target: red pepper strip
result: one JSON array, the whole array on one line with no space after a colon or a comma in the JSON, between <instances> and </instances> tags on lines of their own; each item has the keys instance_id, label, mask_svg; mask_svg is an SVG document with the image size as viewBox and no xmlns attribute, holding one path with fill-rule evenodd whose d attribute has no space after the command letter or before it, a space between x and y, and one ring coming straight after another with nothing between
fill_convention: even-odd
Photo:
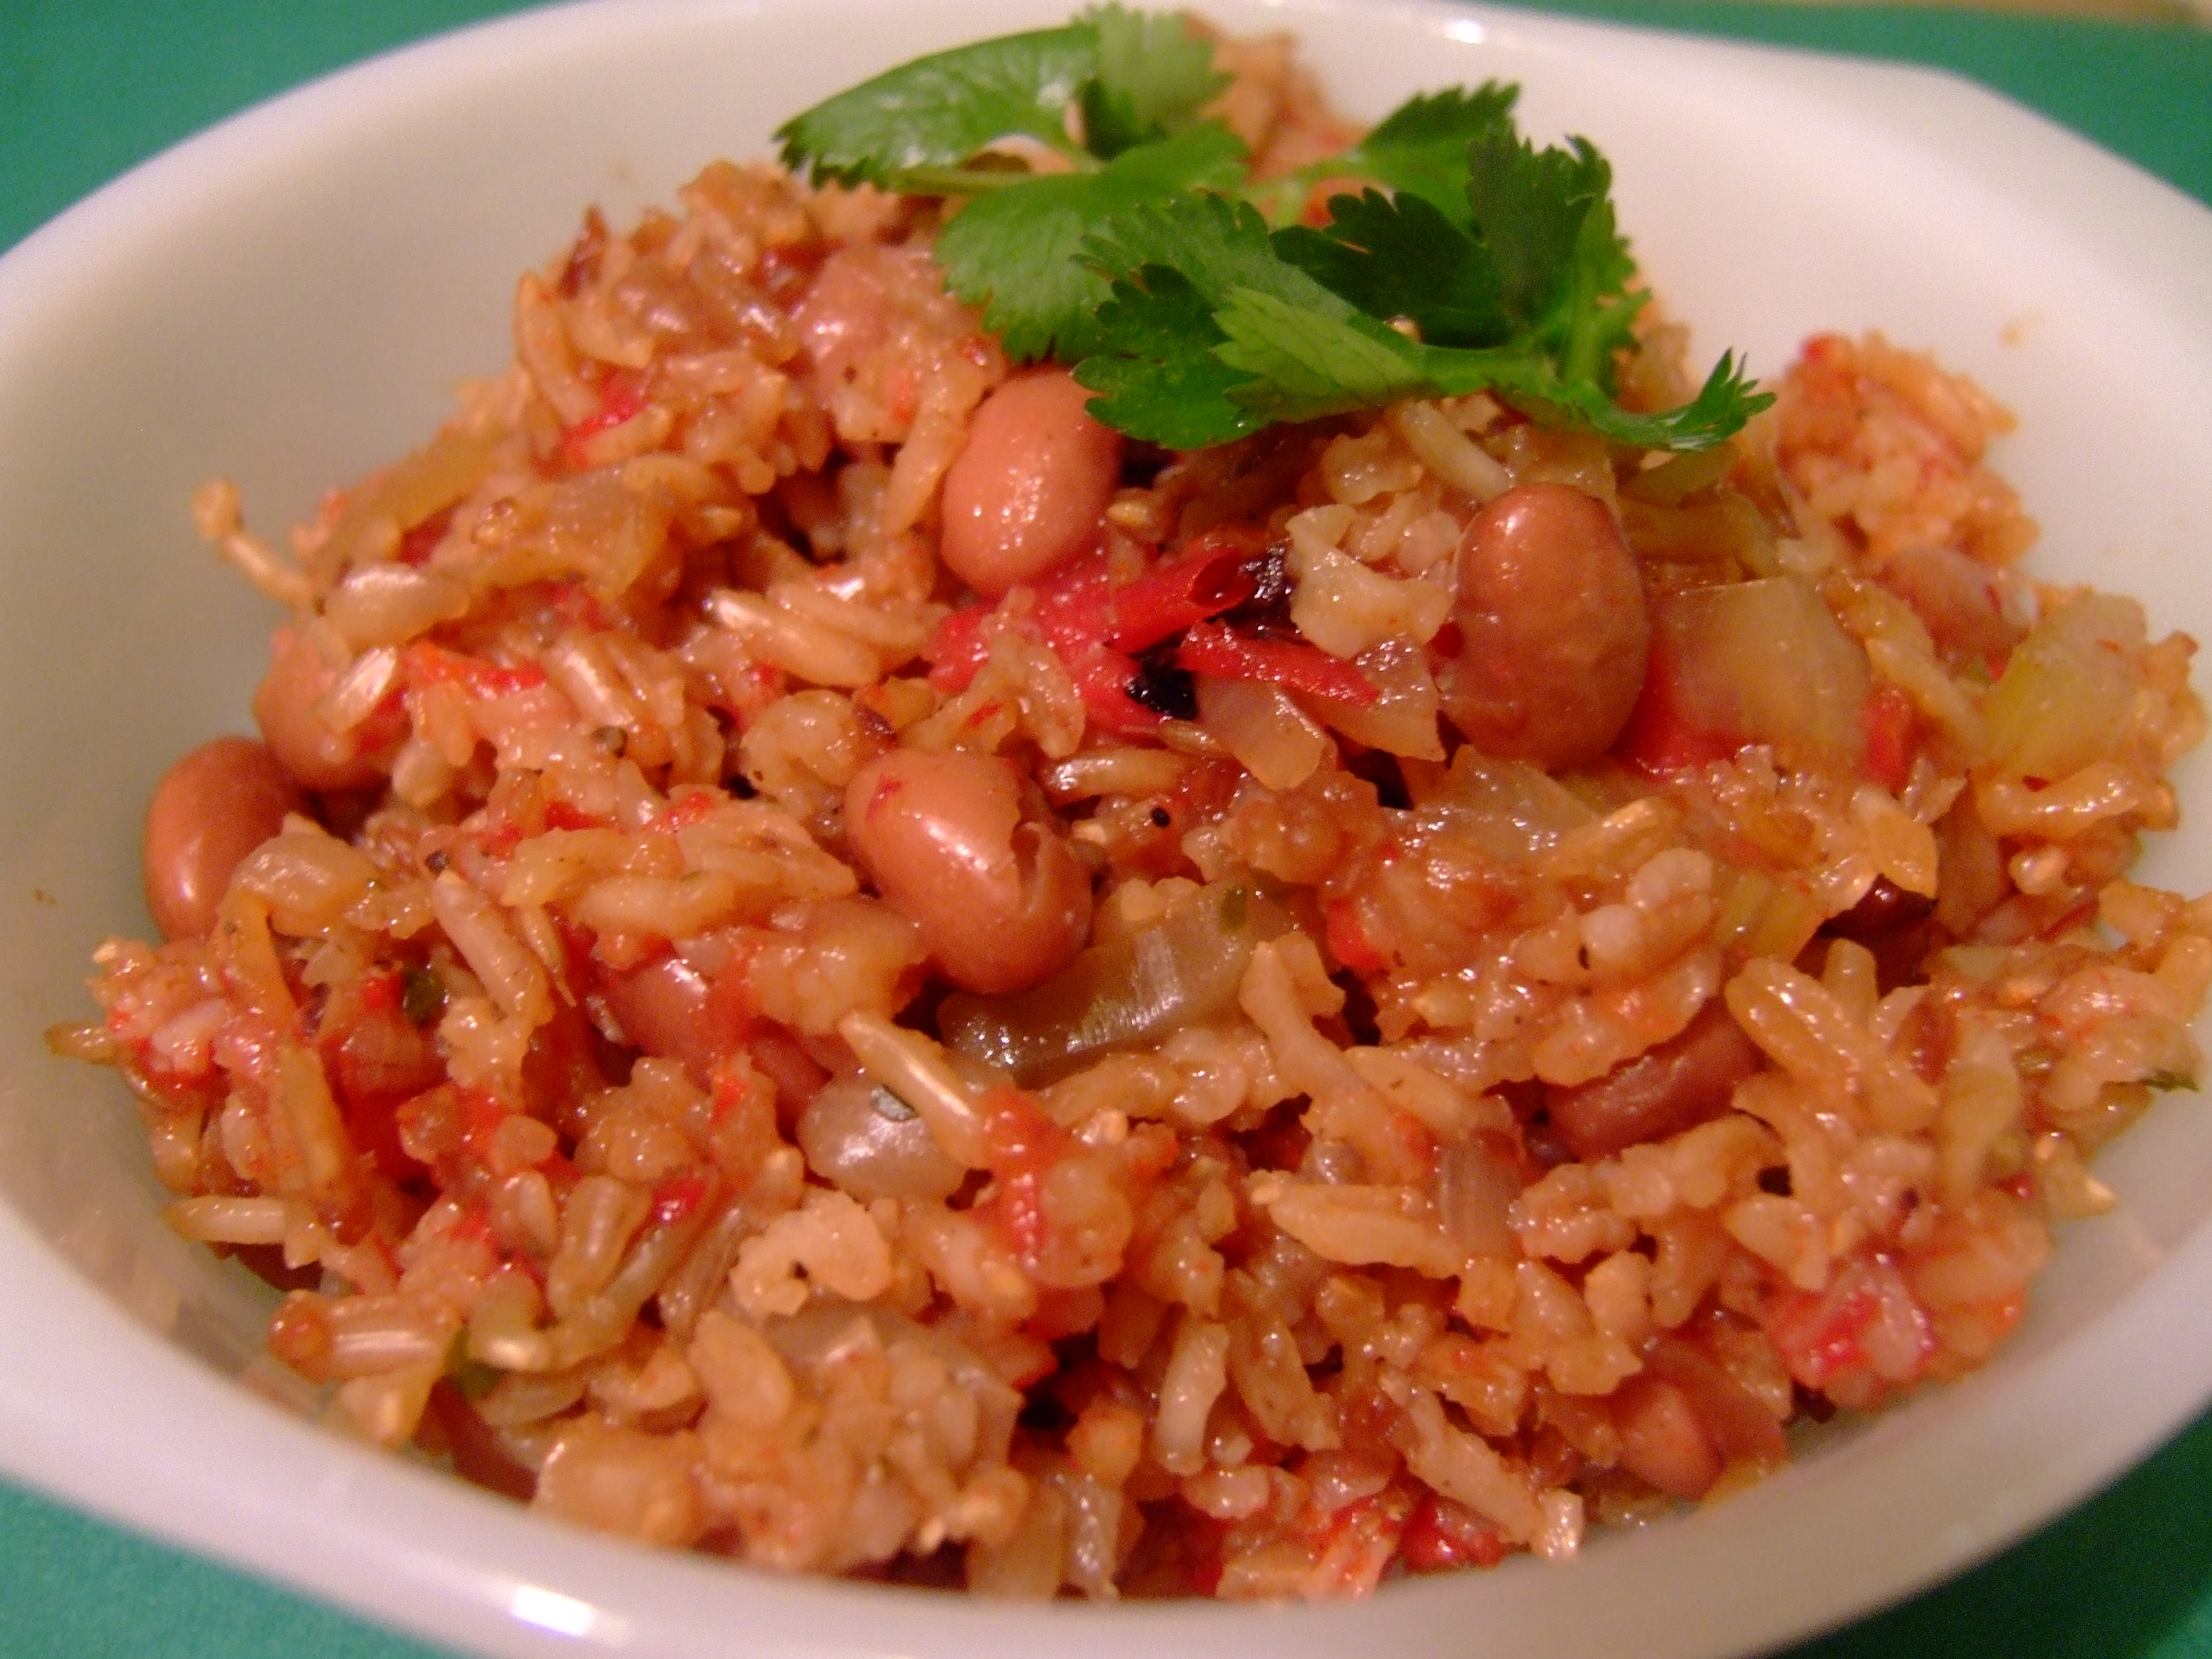
<instances>
[{"instance_id":1,"label":"red pepper strip","mask_svg":"<svg viewBox=\"0 0 2212 1659\"><path fill-rule=\"evenodd\" d=\"M1232 632L1224 625L1209 623L1191 628L1176 653L1176 665L1188 671L1219 679L1272 683L1294 693L1364 707L1372 704L1380 694L1352 665L1303 641L1250 639Z\"/></svg>"},{"instance_id":2,"label":"red pepper strip","mask_svg":"<svg viewBox=\"0 0 2212 1659\"><path fill-rule=\"evenodd\" d=\"M1198 538L1182 556L1161 564L1134 582L1110 592L1110 626L1105 641L1121 652L1136 653L1252 599L1257 585L1245 567L1254 550L1242 537L1232 540L1217 532Z\"/></svg>"},{"instance_id":3,"label":"red pepper strip","mask_svg":"<svg viewBox=\"0 0 2212 1659\"><path fill-rule=\"evenodd\" d=\"M1066 665L1081 696L1091 724L1115 736L1127 737L1157 732L1164 716L1136 701L1127 691L1138 672L1136 662L1127 656L1101 647L1093 647Z\"/></svg>"}]
</instances>

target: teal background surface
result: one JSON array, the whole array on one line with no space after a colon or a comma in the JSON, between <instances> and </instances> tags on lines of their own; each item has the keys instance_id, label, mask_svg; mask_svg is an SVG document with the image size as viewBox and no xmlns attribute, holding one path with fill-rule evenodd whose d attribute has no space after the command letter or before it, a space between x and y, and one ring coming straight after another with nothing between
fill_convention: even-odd
<instances>
[{"instance_id":1,"label":"teal background surface","mask_svg":"<svg viewBox=\"0 0 2212 1659\"><path fill-rule=\"evenodd\" d=\"M258 100L394 45L520 8L505 0L0 0L0 250L138 160ZM2107 1492L1986 1565L1923 1596L1792 1651L1788 1659L1878 1659L1926 1655L1954 1659L2212 1659L2212 1413ZM2175 27L2124 25L1942 9L1742 3L1738 0L1572 0L1547 9L1698 33L1919 62L1963 73L2035 107L2212 205L2212 33ZM0 1659L434 1659L434 1650L263 1583L110 1528L0 1482Z\"/></svg>"}]
</instances>

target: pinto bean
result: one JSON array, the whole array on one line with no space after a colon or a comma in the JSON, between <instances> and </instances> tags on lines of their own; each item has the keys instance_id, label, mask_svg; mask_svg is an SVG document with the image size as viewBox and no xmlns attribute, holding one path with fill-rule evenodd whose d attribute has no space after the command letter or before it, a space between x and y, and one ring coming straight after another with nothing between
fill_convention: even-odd
<instances>
[{"instance_id":1,"label":"pinto bean","mask_svg":"<svg viewBox=\"0 0 2212 1659\"><path fill-rule=\"evenodd\" d=\"M1644 684L1651 630L1638 564L1611 511L1595 498L1562 483L1538 483L1515 487L1486 506L1472 519L1460 543L1457 597L1452 615L1462 643L1443 677L1443 712L1468 741L1487 754L1556 767L1584 764L1607 751L1626 722Z\"/></svg>"},{"instance_id":2,"label":"pinto bean","mask_svg":"<svg viewBox=\"0 0 2212 1659\"><path fill-rule=\"evenodd\" d=\"M754 1024L743 998L742 975L712 981L682 958L672 954L625 969L600 969L599 988L628 1040L647 1054L677 1060L702 1087L708 1086L716 1065L744 1047Z\"/></svg>"},{"instance_id":3,"label":"pinto bean","mask_svg":"<svg viewBox=\"0 0 2212 1659\"><path fill-rule=\"evenodd\" d=\"M1587 1161L1610 1156L1633 1144L1666 1138L1717 1116L1728 1109L1735 1086L1758 1069L1759 1053L1718 1000L1708 1004L1681 1033L1601 1077L1583 1084L1547 1089L1546 1103L1553 1130L1576 1158Z\"/></svg>"},{"instance_id":4,"label":"pinto bean","mask_svg":"<svg viewBox=\"0 0 2212 1659\"><path fill-rule=\"evenodd\" d=\"M277 628L272 639L270 665L252 698L252 712L270 750L293 779L307 790L336 791L362 787L377 781L385 771L380 757L365 751L358 732L334 732L316 713L314 705L329 690L337 676L306 634L288 626Z\"/></svg>"},{"instance_id":5,"label":"pinto bean","mask_svg":"<svg viewBox=\"0 0 2212 1659\"><path fill-rule=\"evenodd\" d=\"M1120 474L1123 439L1086 413L1090 394L1064 370L1050 369L1022 374L1005 382L985 399L972 419L965 445L947 471L943 488L942 559L949 568L979 593L992 599L1038 577L1093 544Z\"/></svg>"},{"instance_id":6,"label":"pinto bean","mask_svg":"<svg viewBox=\"0 0 2212 1659\"><path fill-rule=\"evenodd\" d=\"M1614 1399L1614 1416L1620 1439L1620 1463L1625 1469L1662 1491L1682 1500L1703 1499L1723 1471L1720 1455L1686 1393L1674 1383L1640 1375L1624 1382Z\"/></svg>"},{"instance_id":7,"label":"pinto bean","mask_svg":"<svg viewBox=\"0 0 2212 1659\"><path fill-rule=\"evenodd\" d=\"M792 1118L821 1086L827 1075L787 1031L753 1013L744 973L730 969L711 979L673 953L634 968L599 970L599 989L629 1041L648 1054L676 1059L700 1087L709 1088L721 1063L742 1053L775 1085L779 1113Z\"/></svg>"},{"instance_id":8,"label":"pinto bean","mask_svg":"<svg viewBox=\"0 0 2212 1659\"><path fill-rule=\"evenodd\" d=\"M143 873L148 907L165 939L198 937L209 933L234 872L250 853L277 833L286 813L304 811L304 797L267 746L244 738L226 736L202 744L176 762L161 779L150 801L143 831Z\"/></svg>"},{"instance_id":9,"label":"pinto bean","mask_svg":"<svg viewBox=\"0 0 2212 1659\"><path fill-rule=\"evenodd\" d=\"M958 986L983 994L1022 989L1043 979L1073 954L1086 934L1091 911L1089 876L1050 821L1024 817L1021 776L1010 763L991 755L900 750L873 761L855 775L846 794L846 827L854 851L889 905L918 926L937 965Z\"/></svg>"}]
</instances>

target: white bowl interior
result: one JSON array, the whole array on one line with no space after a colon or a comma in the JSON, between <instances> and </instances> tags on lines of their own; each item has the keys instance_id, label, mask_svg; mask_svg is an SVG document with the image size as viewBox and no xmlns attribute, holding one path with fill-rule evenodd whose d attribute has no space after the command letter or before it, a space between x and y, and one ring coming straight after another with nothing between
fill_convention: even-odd
<instances>
[{"instance_id":1,"label":"white bowl interior","mask_svg":"<svg viewBox=\"0 0 2212 1659\"><path fill-rule=\"evenodd\" d=\"M656 1557L537 1522L476 1492L307 1429L229 1379L255 1376L266 1293L168 1234L134 1113L113 1079L49 1057L43 1027L85 1016L87 955L102 936L146 929L136 882L138 815L166 761L216 731L241 729L271 614L194 542L185 502L205 477L233 476L264 533L306 516L322 492L422 441L463 376L501 367L514 277L562 246L589 201L623 218L717 155L761 155L776 120L830 91L927 48L1066 15L1060 0L833 0L583 5L509 21L378 62L240 118L116 184L0 261L0 754L16 785L0 798L0 1468L185 1545L213 1551L441 1640L514 1655L586 1644L706 1654L740 1627L759 1654L1234 1651L1264 1638L1280 1652L1711 1655L1750 1650L1850 1615L1989 1550L2118 1471L2212 1394L2212 1334L2196 1311L2212 1284L2212 1127L2192 1100L2167 1101L2100 1167L2124 1198L2116 1215L2070 1228L2021 1335L1982 1376L1849 1434L1744 1498L1638 1535L1602 1539L1565 1571L1519 1560L1489 1576L1395 1587L1367 1606L1304 1611L998 1609L844 1586L787 1583L711 1563ZM1708 356L1731 344L1775 370L1808 332L1875 327L1971 372L2022 417L2001 459L2046 528L2038 569L2145 596L2155 624L2212 635L2212 583L2187 554L2212 538L2212 215L2021 112L1944 77L1443 5L1237 1L1208 9L1235 28L1295 27L1342 105L1371 117L1416 87L1515 78L1534 133L1587 132L1615 161L1623 217L1650 277ZM2150 876L2193 891L2212 884L2212 851L2194 835L2155 850ZM2212 812L2212 768L2184 769L2184 813Z\"/></svg>"}]
</instances>

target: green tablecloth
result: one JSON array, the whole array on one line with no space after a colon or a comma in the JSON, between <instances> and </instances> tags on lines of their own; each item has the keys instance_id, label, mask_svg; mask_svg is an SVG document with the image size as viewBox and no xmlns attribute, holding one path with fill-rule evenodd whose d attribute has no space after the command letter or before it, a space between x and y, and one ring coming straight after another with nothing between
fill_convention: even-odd
<instances>
[{"instance_id":1,"label":"green tablecloth","mask_svg":"<svg viewBox=\"0 0 2212 1659\"><path fill-rule=\"evenodd\" d=\"M0 0L0 249L11 245L70 202L160 148L265 95L381 48L518 7L510 0ZM1790 1659L1858 1659L1936 1654L1958 1659L2212 1659L2212 1413L2115 1488L1981 1569L1907 1605L1796 1651ZM2051 115L2212 204L2212 33L1936 9L1747 4L1728 0L1583 0L1560 8L1646 24L1923 62L1970 75ZM430 1650L244 1577L122 1534L0 1482L0 1659L241 1659L311 1653L321 1659L430 1659Z\"/></svg>"}]
</instances>

